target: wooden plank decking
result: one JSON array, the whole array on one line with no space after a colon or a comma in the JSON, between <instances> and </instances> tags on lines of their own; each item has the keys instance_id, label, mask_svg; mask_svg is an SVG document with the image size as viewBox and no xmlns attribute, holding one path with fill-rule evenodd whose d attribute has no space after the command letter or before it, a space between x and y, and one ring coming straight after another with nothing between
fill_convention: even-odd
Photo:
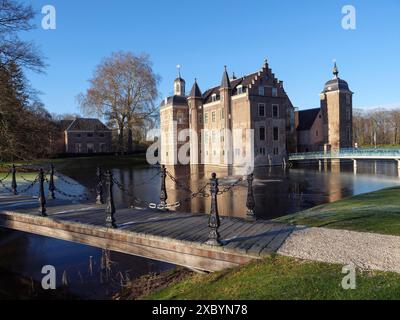
<instances>
[{"instance_id":1,"label":"wooden plank decking","mask_svg":"<svg viewBox=\"0 0 400 320\"><path fill-rule=\"evenodd\" d=\"M117 221L118 229L112 229L104 227L105 219L104 207L92 204L73 203L63 200L48 200L47 209L48 217L41 217L38 213L38 202L36 198L20 196L0 196L0 226L7 228L79 243L167 262L195 269L209 271L215 271L239 265L264 256L276 251L290 234L294 230L293 226L265 221L250 222L237 218L222 217L219 231L224 244L222 247L211 247L204 244L208 235L208 215L173 212L164 212L148 209L127 209L117 210L115 217Z\"/></svg>"}]
</instances>

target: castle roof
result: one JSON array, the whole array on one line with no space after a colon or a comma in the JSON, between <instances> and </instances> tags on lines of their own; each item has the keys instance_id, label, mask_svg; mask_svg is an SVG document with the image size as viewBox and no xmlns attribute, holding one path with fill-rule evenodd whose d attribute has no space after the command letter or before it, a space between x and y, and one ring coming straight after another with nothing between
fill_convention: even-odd
<instances>
[{"instance_id":1,"label":"castle roof","mask_svg":"<svg viewBox=\"0 0 400 320\"><path fill-rule=\"evenodd\" d=\"M180 77L178 77L173 81L176 82L184 82L185 84L185 80L179 76Z\"/></svg>"},{"instance_id":2,"label":"castle roof","mask_svg":"<svg viewBox=\"0 0 400 320\"><path fill-rule=\"evenodd\" d=\"M111 130L98 119L90 118L76 118L76 119L72 121L70 125L64 130L66 131L109 131Z\"/></svg>"},{"instance_id":3,"label":"castle roof","mask_svg":"<svg viewBox=\"0 0 400 320\"><path fill-rule=\"evenodd\" d=\"M244 77L234 79L230 82L230 86L232 90L234 90L239 86L241 85L246 86L250 85L254 79L254 77L259 73L257 72L251 74L243 76ZM222 86L218 86L211 88L204 92L203 97L204 103L208 103L211 102L211 96L214 94L219 95L220 90Z\"/></svg>"},{"instance_id":4,"label":"castle roof","mask_svg":"<svg viewBox=\"0 0 400 320\"><path fill-rule=\"evenodd\" d=\"M170 104L177 105L187 105L187 97L183 96L174 95L166 98L161 102L161 106L159 107L163 107Z\"/></svg>"},{"instance_id":5,"label":"castle roof","mask_svg":"<svg viewBox=\"0 0 400 320\"><path fill-rule=\"evenodd\" d=\"M333 68L333 73L334 77L333 79L326 82L323 92L323 93L335 91L350 91L348 83L344 80L339 78L339 70L337 66L336 61Z\"/></svg>"},{"instance_id":6,"label":"castle roof","mask_svg":"<svg viewBox=\"0 0 400 320\"><path fill-rule=\"evenodd\" d=\"M189 97L194 98L202 98L202 94L200 89L197 83L197 82L196 78L195 81L191 90Z\"/></svg>"},{"instance_id":7,"label":"castle roof","mask_svg":"<svg viewBox=\"0 0 400 320\"><path fill-rule=\"evenodd\" d=\"M228 71L227 73L227 68L225 65L225 70L224 70L221 82L221 86L219 87L224 88L231 89L231 84L229 78Z\"/></svg>"},{"instance_id":8,"label":"castle roof","mask_svg":"<svg viewBox=\"0 0 400 320\"><path fill-rule=\"evenodd\" d=\"M328 81L325 85L323 92L324 93L328 92L341 90L342 91L350 91L349 86L347 82L339 78L338 78L336 79L335 79Z\"/></svg>"},{"instance_id":9,"label":"castle roof","mask_svg":"<svg viewBox=\"0 0 400 320\"><path fill-rule=\"evenodd\" d=\"M319 108L314 108L316 109L311 109L298 111L298 121L299 123L297 129L299 131L310 130L314 123L321 109Z\"/></svg>"}]
</instances>

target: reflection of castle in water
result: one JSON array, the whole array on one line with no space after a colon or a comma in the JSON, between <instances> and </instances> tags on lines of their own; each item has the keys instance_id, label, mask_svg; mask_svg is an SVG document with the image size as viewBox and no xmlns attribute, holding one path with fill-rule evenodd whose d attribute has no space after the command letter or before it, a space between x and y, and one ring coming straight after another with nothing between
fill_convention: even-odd
<instances>
[{"instance_id":1,"label":"reflection of castle in water","mask_svg":"<svg viewBox=\"0 0 400 320\"><path fill-rule=\"evenodd\" d=\"M177 183L168 178L166 184L168 195L168 203L181 201L180 211L186 211L196 213L202 213L209 212L211 199L207 196L199 195L191 200L191 193L196 193L208 183L212 173L216 173L219 180L219 189L221 191L237 180L240 176L232 176L230 169L222 167L210 167L198 166L197 170L186 166L167 166L167 171L177 178ZM232 191L226 192L218 196L218 207L219 213L223 216L233 216L245 218L246 216L247 182L242 182ZM204 190L205 194L208 196L210 187L207 185Z\"/></svg>"}]
</instances>

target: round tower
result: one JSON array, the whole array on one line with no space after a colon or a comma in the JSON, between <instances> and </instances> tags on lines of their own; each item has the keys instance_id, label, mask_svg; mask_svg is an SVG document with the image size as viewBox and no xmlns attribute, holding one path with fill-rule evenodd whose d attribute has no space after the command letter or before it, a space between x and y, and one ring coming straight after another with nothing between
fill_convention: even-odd
<instances>
[{"instance_id":1,"label":"round tower","mask_svg":"<svg viewBox=\"0 0 400 320\"><path fill-rule=\"evenodd\" d=\"M347 82L339 77L339 70L335 61L333 69L333 79L326 82L324 89L320 96L322 113L324 122L324 131L325 149L330 150L328 149L336 150L344 148L351 148L353 145L352 102L353 92L350 90Z\"/></svg>"}]
</instances>

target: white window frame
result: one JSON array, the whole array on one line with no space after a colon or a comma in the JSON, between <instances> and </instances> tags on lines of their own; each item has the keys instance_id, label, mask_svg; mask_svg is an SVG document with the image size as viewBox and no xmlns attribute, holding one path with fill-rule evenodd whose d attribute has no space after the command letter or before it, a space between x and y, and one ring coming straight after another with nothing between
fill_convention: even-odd
<instances>
[{"instance_id":1,"label":"white window frame","mask_svg":"<svg viewBox=\"0 0 400 320\"><path fill-rule=\"evenodd\" d=\"M80 143L75 143L75 153L82 153L82 144Z\"/></svg>"},{"instance_id":2,"label":"white window frame","mask_svg":"<svg viewBox=\"0 0 400 320\"><path fill-rule=\"evenodd\" d=\"M211 118L212 123L215 123L216 121L216 111L212 111L211 116L212 120Z\"/></svg>"},{"instance_id":3,"label":"white window frame","mask_svg":"<svg viewBox=\"0 0 400 320\"><path fill-rule=\"evenodd\" d=\"M211 98L212 102L216 102L217 100L217 94L212 94Z\"/></svg>"},{"instance_id":4,"label":"white window frame","mask_svg":"<svg viewBox=\"0 0 400 320\"><path fill-rule=\"evenodd\" d=\"M264 103L258 103L258 116L261 117L266 117L266 104ZM264 109L263 115L262 116L260 112L261 108L262 106Z\"/></svg>"},{"instance_id":5,"label":"white window frame","mask_svg":"<svg viewBox=\"0 0 400 320\"><path fill-rule=\"evenodd\" d=\"M266 128L265 126L261 126L260 128L259 126L259 133L258 137L260 141L266 141ZM261 135L261 129L264 129L263 139L260 138L262 138Z\"/></svg>"},{"instance_id":6,"label":"white window frame","mask_svg":"<svg viewBox=\"0 0 400 320\"><path fill-rule=\"evenodd\" d=\"M90 153L96 153L95 146L95 144L93 143L87 143L86 146L87 151L88 155ZM90 149L93 151L89 152L89 150ZM92 148L89 148L90 147Z\"/></svg>"},{"instance_id":7,"label":"white window frame","mask_svg":"<svg viewBox=\"0 0 400 320\"><path fill-rule=\"evenodd\" d=\"M272 118L278 118L279 118L279 104L272 104ZM277 109L277 116L275 117L274 114L274 107L278 108Z\"/></svg>"}]
</instances>

